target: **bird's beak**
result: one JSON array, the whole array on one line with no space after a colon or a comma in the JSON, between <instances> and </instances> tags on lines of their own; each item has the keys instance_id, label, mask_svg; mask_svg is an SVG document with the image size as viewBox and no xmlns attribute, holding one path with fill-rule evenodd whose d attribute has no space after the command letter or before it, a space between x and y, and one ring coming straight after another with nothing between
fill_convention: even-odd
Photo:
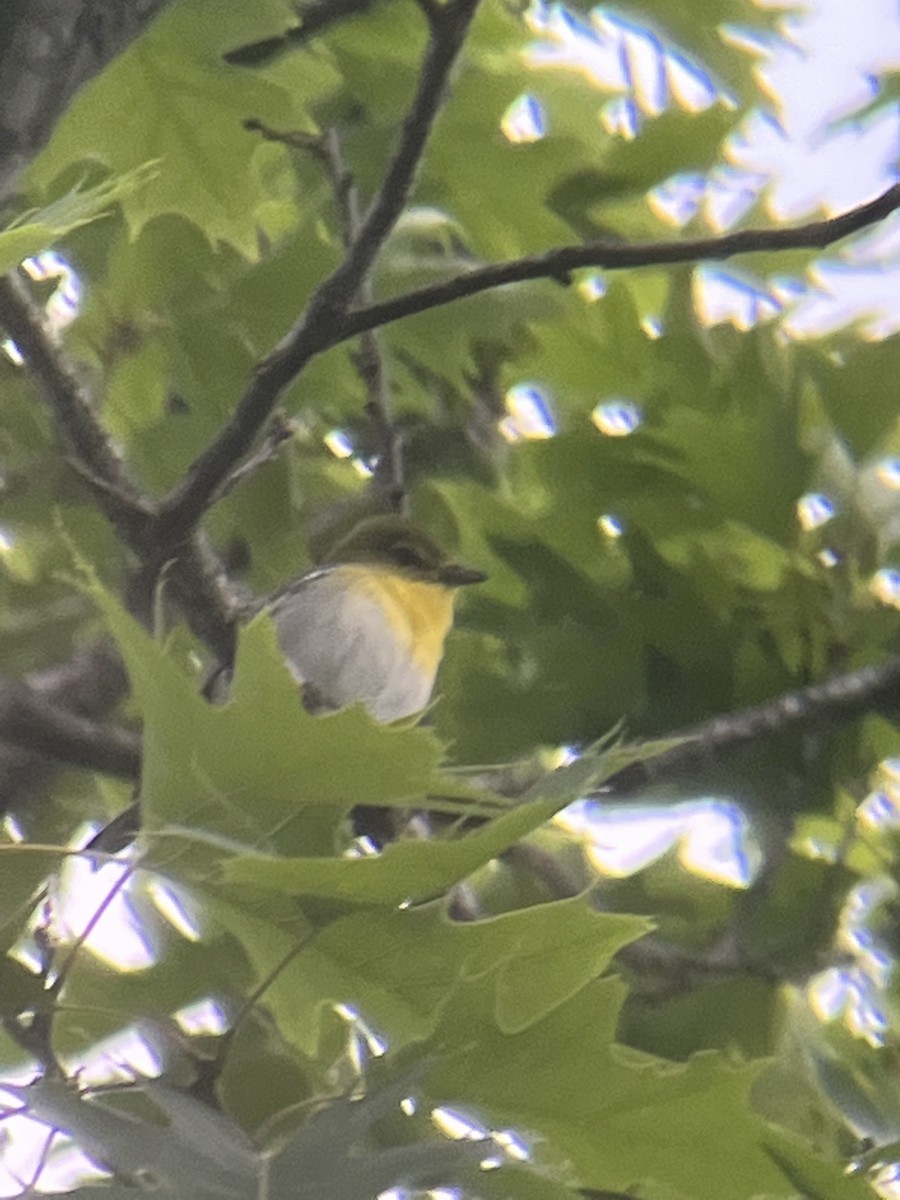
<instances>
[{"instance_id":1,"label":"bird's beak","mask_svg":"<svg viewBox=\"0 0 900 1200\"><path fill-rule=\"evenodd\" d=\"M480 583L487 579L487 575L482 571L455 563L448 563L439 567L437 571L438 581L448 587L457 587Z\"/></svg>"}]
</instances>

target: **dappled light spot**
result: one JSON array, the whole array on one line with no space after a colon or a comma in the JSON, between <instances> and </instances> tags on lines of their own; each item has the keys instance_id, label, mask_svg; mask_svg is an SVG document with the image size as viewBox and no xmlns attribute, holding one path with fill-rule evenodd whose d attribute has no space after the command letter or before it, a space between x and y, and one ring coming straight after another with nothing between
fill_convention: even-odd
<instances>
[{"instance_id":1,"label":"dappled light spot","mask_svg":"<svg viewBox=\"0 0 900 1200\"><path fill-rule=\"evenodd\" d=\"M126 862L108 863L97 869L86 858L74 856L64 862L59 874L54 905L54 936L63 942L86 937L79 953L86 951L119 972L135 972L148 968L158 960L156 940L147 923L131 904L128 893L135 880L134 867Z\"/></svg>"},{"instance_id":2,"label":"dappled light spot","mask_svg":"<svg viewBox=\"0 0 900 1200\"><path fill-rule=\"evenodd\" d=\"M466 1200L464 1189L457 1187L444 1187L432 1188L425 1191L418 1189L411 1189L404 1187L393 1187L378 1194L375 1200Z\"/></svg>"},{"instance_id":3,"label":"dappled light spot","mask_svg":"<svg viewBox=\"0 0 900 1200\"><path fill-rule=\"evenodd\" d=\"M491 1129L463 1110L444 1106L431 1109L430 1118L435 1127L449 1140L458 1141L485 1142L486 1154L479 1164L481 1170L492 1170L500 1168L508 1161L530 1162L531 1154L526 1142L520 1135L508 1129L497 1131Z\"/></svg>"},{"instance_id":4,"label":"dappled light spot","mask_svg":"<svg viewBox=\"0 0 900 1200\"><path fill-rule=\"evenodd\" d=\"M895 568L881 568L873 576L870 582L869 589L874 598L886 606L894 608L900 608L900 571Z\"/></svg>"},{"instance_id":5,"label":"dappled light spot","mask_svg":"<svg viewBox=\"0 0 900 1200\"><path fill-rule=\"evenodd\" d=\"M333 429L326 434L323 439L325 445L334 456L341 459L351 457L354 452L353 443L345 430Z\"/></svg>"},{"instance_id":6,"label":"dappled light spot","mask_svg":"<svg viewBox=\"0 0 900 1200\"><path fill-rule=\"evenodd\" d=\"M890 456L883 459L877 464L876 473L878 480L885 487L891 490L900 490L900 458Z\"/></svg>"},{"instance_id":7,"label":"dappled light spot","mask_svg":"<svg viewBox=\"0 0 900 1200\"><path fill-rule=\"evenodd\" d=\"M500 421L500 432L510 442L521 440L544 440L552 437L556 432L556 423L552 411L552 402L549 392L538 384L527 382L514 385L506 392L505 401L507 416Z\"/></svg>"},{"instance_id":8,"label":"dappled light spot","mask_svg":"<svg viewBox=\"0 0 900 1200\"><path fill-rule=\"evenodd\" d=\"M900 794L893 788L881 788L869 793L859 805L856 812L856 818L861 827L875 830L884 831L900 828Z\"/></svg>"},{"instance_id":9,"label":"dappled light spot","mask_svg":"<svg viewBox=\"0 0 900 1200\"><path fill-rule=\"evenodd\" d=\"M56 251L48 250L21 262L21 268L34 282L57 281L56 287L44 306L45 319L51 332L58 333L75 319L81 306L82 288L78 277L71 265ZM14 341L8 338L0 343L0 349L14 365L22 366L24 359Z\"/></svg>"},{"instance_id":10,"label":"dappled light spot","mask_svg":"<svg viewBox=\"0 0 900 1200\"><path fill-rule=\"evenodd\" d=\"M501 130L508 141L515 144L531 143L541 140L547 132L547 121L546 112L540 100L531 93L524 93L509 105L500 122Z\"/></svg>"},{"instance_id":11,"label":"dappled light spot","mask_svg":"<svg viewBox=\"0 0 900 1200\"><path fill-rule=\"evenodd\" d=\"M3 815L2 821L0 821L0 831L10 843L17 844L26 841L26 834L24 829L16 815L11 812L8 812Z\"/></svg>"},{"instance_id":12,"label":"dappled light spot","mask_svg":"<svg viewBox=\"0 0 900 1200\"><path fill-rule=\"evenodd\" d=\"M642 318L640 322L640 327L643 333L651 340L656 340L662 336L664 329L662 320L657 316L651 316L649 315Z\"/></svg>"},{"instance_id":13,"label":"dappled light spot","mask_svg":"<svg viewBox=\"0 0 900 1200\"><path fill-rule=\"evenodd\" d=\"M600 272L591 272L580 280L577 286L577 291L583 300L589 303L595 302L603 297L607 290L607 285Z\"/></svg>"},{"instance_id":14,"label":"dappled light spot","mask_svg":"<svg viewBox=\"0 0 900 1200\"><path fill-rule=\"evenodd\" d=\"M201 936L198 910L187 893L168 882L164 883L158 879L151 879L147 885L146 891L161 916L185 939L191 941L198 941Z\"/></svg>"},{"instance_id":15,"label":"dappled light spot","mask_svg":"<svg viewBox=\"0 0 900 1200\"><path fill-rule=\"evenodd\" d=\"M836 515L836 507L829 497L822 493L811 493L801 496L796 503L796 513L798 522L804 531L811 531L824 525Z\"/></svg>"},{"instance_id":16,"label":"dappled light spot","mask_svg":"<svg viewBox=\"0 0 900 1200\"><path fill-rule=\"evenodd\" d=\"M804 280L794 276L779 275L768 278L769 293L786 308L794 304L810 291L808 283ZM840 352L836 352L835 362L839 363L842 359Z\"/></svg>"},{"instance_id":17,"label":"dappled light spot","mask_svg":"<svg viewBox=\"0 0 900 1200\"><path fill-rule=\"evenodd\" d=\"M718 86L704 66L646 24L639 23L610 8L598 6L591 11L589 23L574 16L562 6L534 0L526 14L526 24L539 40L525 49L525 62L533 68L574 70L599 91L614 92L619 97L602 108L599 120L610 135L634 139L646 118L652 118L673 107L692 113L704 112L717 102L732 104L731 98Z\"/></svg>"},{"instance_id":18,"label":"dappled light spot","mask_svg":"<svg viewBox=\"0 0 900 1200\"><path fill-rule=\"evenodd\" d=\"M337 459L350 460L350 464L358 475L363 478L370 478L374 473L374 465L355 454L355 448L349 435L345 430L333 429L326 434L323 439L325 446Z\"/></svg>"},{"instance_id":19,"label":"dappled light spot","mask_svg":"<svg viewBox=\"0 0 900 1200\"><path fill-rule=\"evenodd\" d=\"M173 1018L183 1032L189 1036L198 1036L202 1035L219 1036L229 1028L229 1022L223 1007L211 997L206 997L173 1013Z\"/></svg>"},{"instance_id":20,"label":"dappled light spot","mask_svg":"<svg viewBox=\"0 0 900 1200\"><path fill-rule=\"evenodd\" d=\"M612 539L618 539L624 534L625 530L624 525L621 519L612 514L603 514L597 521L599 531L606 537Z\"/></svg>"},{"instance_id":21,"label":"dappled light spot","mask_svg":"<svg viewBox=\"0 0 900 1200\"><path fill-rule=\"evenodd\" d=\"M591 419L596 428L605 436L616 437L625 437L635 432L642 425L643 415L640 406L635 402L621 398L614 398L597 405L592 412Z\"/></svg>"},{"instance_id":22,"label":"dappled light spot","mask_svg":"<svg viewBox=\"0 0 900 1200\"><path fill-rule=\"evenodd\" d=\"M374 1031L361 1015L355 1006L345 1003L337 1003L332 1006L334 1011L348 1026L350 1041L351 1056L355 1058L357 1067L362 1070L369 1057L381 1057L388 1051L388 1042L383 1036Z\"/></svg>"},{"instance_id":23,"label":"dappled light spot","mask_svg":"<svg viewBox=\"0 0 900 1200\"><path fill-rule=\"evenodd\" d=\"M480 1141L489 1136L489 1130L479 1122L460 1111L447 1107L437 1107L431 1111L431 1119L433 1124L447 1137L453 1140L471 1140Z\"/></svg>"},{"instance_id":24,"label":"dappled light spot","mask_svg":"<svg viewBox=\"0 0 900 1200\"><path fill-rule=\"evenodd\" d=\"M831 569L838 565L841 561L841 556L836 550L830 547L826 547L817 552L816 557L817 561L826 569Z\"/></svg>"},{"instance_id":25,"label":"dappled light spot","mask_svg":"<svg viewBox=\"0 0 900 1200\"><path fill-rule=\"evenodd\" d=\"M347 858L356 859L366 857L377 857L381 852L381 850L375 841L367 835L362 835L353 839L352 843L343 851L343 857Z\"/></svg>"},{"instance_id":26,"label":"dappled light spot","mask_svg":"<svg viewBox=\"0 0 900 1200\"><path fill-rule=\"evenodd\" d=\"M823 1021L840 1020L851 1034L875 1048L884 1045L889 1022L884 1009L884 998L880 990L858 965L831 969L812 978L807 988L807 995L812 1011Z\"/></svg>"},{"instance_id":27,"label":"dappled light spot","mask_svg":"<svg viewBox=\"0 0 900 1200\"><path fill-rule=\"evenodd\" d=\"M545 759L548 769L555 770L568 765L580 758L580 753L577 748L571 745L564 744L556 747L548 752Z\"/></svg>"},{"instance_id":28,"label":"dappled light spot","mask_svg":"<svg viewBox=\"0 0 900 1200\"><path fill-rule=\"evenodd\" d=\"M162 1072L164 1064L160 1055L137 1025L131 1025L92 1046L85 1058L79 1062L78 1079L81 1087L96 1087L131 1083L136 1077L151 1078L158 1077Z\"/></svg>"},{"instance_id":29,"label":"dappled light spot","mask_svg":"<svg viewBox=\"0 0 900 1200\"><path fill-rule=\"evenodd\" d=\"M0 527L0 555L8 554L13 549L15 542L13 534L7 529Z\"/></svg>"},{"instance_id":30,"label":"dappled light spot","mask_svg":"<svg viewBox=\"0 0 900 1200\"><path fill-rule=\"evenodd\" d=\"M704 217L707 225L717 232L724 232L743 218L757 202L768 180L768 174L751 171L725 163L716 167L708 174L703 206Z\"/></svg>"},{"instance_id":31,"label":"dappled light spot","mask_svg":"<svg viewBox=\"0 0 900 1200\"><path fill-rule=\"evenodd\" d=\"M856 810L856 820L861 829L872 832L889 832L900 828L900 759L886 758L879 763L875 776L875 786L860 803Z\"/></svg>"},{"instance_id":32,"label":"dappled light spot","mask_svg":"<svg viewBox=\"0 0 900 1200\"><path fill-rule=\"evenodd\" d=\"M875 1194L883 1200L900 1200L900 1163L891 1162L876 1164L867 1177L867 1181Z\"/></svg>"},{"instance_id":33,"label":"dappled light spot","mask_svg":"<svg viewBox=\"0 0 900 1200\"><path fill-rule=\"evenodd\" d=\"M701 323L709 327L722 323L729 323L744 332L760 323L774 319L782 310L782 305L763 282L731 269L727 270L718 266L702 265L695 269L693 280L693 293L695 308Z\"/></svg>"},{"instance_id":34,"label":"dappled light spot","mask_svg":"<svg viewBox=\"0 0 900 1200\"><path fill-rule=\"evenodd\" d=\"M723 164L705 174L686 172L676 174L663 181L648 193L648 205L657 217L681 228L695 218L702 217L707 226L718 232L725 231L739 221L752 208L766 182L766 176Z\"/></svg>"},{"instance_id":35,"label":"dappled light spot","mask_svg":"<svg viewBox=\"0 0 900 1200\"><path fill-rule=\"evenodd\" d=\"M730 107L734 107L733 102L716 87L708 73L698 64L676 50L669 50L665 56L665 69L666 79L672 98L679 107L691 113L700 113L711 107L717 100L721 100Z\"/></svg>"},{"instance_id":36,"label":"dappled light spot","mask_svg":"<svg viewBox=\"0 0 900 1200\"><path fill-rule=\"evenodd\" d=\"M898 885L887 876L876 876L860 882L849 891L840 912L835 939L836 949L850 961L816 974L807 987L807 999L814 1012L823 1021L841 1020L851 1034L874 1047L884 1045L889 1026L887 989L891 983L895 967L894 957L876 929L883 927L885 909L896 904Z\"/></svg>"},{"instance_id":37,"label":"dappled light spot","mask_svg":"<svg viewBox=\"0 0 900 1200\"><path fill-rule=\"evenodd\" d=\"M108 1177L89 1158L76 1147L72 1139L58 1131L49 1143L47 1126L25 1115L20 1116L8 1110L4 1115L2 1153L0 1157L0 1196L20 1196L27 1193L23 1192L23 1181L32 1177L36 1163L43 1163L40 1173L40 1190L35 1189L30 1195L54 1194L71 1191L74 1184ZM0 1090L0 1100L6 1099ZM29 1079L22 1079L23 1086Z\"/></svg>"},{"instance_id":38,"label":"dappled light spot","mask_svg":"<svg viewBox=\"0 0 900 1200\"><path fill-rule=\"evenodd\" d=\"M355 472L362 478L366 479L370 478L374 475L377 465L376 461L370 462L358 456L353 456L351 460L351 464Z\"/></svg>"},{"instance_id":39,"label":"dappled light spot","mask_svg":"<svg viewBox=\"0 0 900 1200\"><path fill-rule=\"evenodd\" d=\"M896 272L883 266L863 267L839 260L815 263L807 272L809 287L783 322L784 331L790 338L798 340L823 337L852 323L858 336L868 341L879 341L900 330L900 310L896 304L897 288Z\"/></svg>"},{"instance_id":40,"label":"dappled light spot","mask_svg":"<svg viewBox=\"0 0 900 1200\"><path fill-rule=\"evenodd\" d=\"M650 190L647 197L649 207L656 216L679 228L684 226L697 216L706 191L706 180L703 174L691 172L683 172L670 177Z\"/></svg>"},{"instance_id":41,"label":"dappled light spot","mask_svg":"<svg viewBox=\"0 0 900 1200\"><path fill-rule=\"evenodd\" d=\"M636 102L629 97L618 97L605 103L600 112L600 122L604 130L609 134L631 142L636 138L640 130L640 115Z\"/></svg>"},{"instance_id":42,"label":"dappled light spot","mask_svg":"<svg viewBox=\"0 0 900 1200\"><path fill-rule=\"evenodd\" d=\"M686 871L728 887L746 888L753 882L762 864L762 852L749 820L741 808L731 801L708 798L669 805L621 805L607 811L600 802L584 800L570 806L556 818L558 824L583 838L588 859L599 874L617 877L631 876L673 850Z\"/></svg>"}]
</instances>

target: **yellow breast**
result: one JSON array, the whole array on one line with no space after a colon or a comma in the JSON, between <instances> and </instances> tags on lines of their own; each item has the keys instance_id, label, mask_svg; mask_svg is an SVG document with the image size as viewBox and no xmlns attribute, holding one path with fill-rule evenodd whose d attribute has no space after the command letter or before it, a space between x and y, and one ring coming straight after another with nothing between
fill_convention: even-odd
<instances>
[{"instance_id":1,"label":"yellow breast","mask_svg":"<svg viewBox=\"0 0 900 1200\"><path fill-rule=\"evenodd\" d=\"M393 570L358 564L344 564L338 569L349 586L366 594L379 603L392 634L400 645L408 652L419 669L433 681L442 658L444 643L453 621L453 590L441 584L410 579Z\"/></svg>"}]
</instances>

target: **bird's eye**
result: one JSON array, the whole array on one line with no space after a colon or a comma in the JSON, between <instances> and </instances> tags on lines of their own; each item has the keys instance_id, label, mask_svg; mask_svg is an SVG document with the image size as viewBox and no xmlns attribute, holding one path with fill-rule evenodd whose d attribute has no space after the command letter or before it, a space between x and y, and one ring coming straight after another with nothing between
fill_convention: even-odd
<instances>
[{"instance_id":1,"label":"bird's eye","mask_svg":"<svg viewBox=\"0 0 900 1200\"><path fill-rule=\"evenodd\" d=\"M419 550L415 547L411 545L401 543L392 547L391 552L391 556L398 565L406 567L422 568L426 565Z\"/></svg>"}]
</instances>

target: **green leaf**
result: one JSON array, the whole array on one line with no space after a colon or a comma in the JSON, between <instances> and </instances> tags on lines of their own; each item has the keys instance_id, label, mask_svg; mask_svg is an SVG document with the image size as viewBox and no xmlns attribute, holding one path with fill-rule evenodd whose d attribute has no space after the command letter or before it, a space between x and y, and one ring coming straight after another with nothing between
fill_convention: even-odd
<instances>
[{"instance_id":1,"label":"green leaf","mask_svg":"<svg viewBox=\"0 0 900 1200\"><path fill-rule=\"evenodd\" d=\"M604 980L588 985L543 1019L517 1034L502 1033L493 1018L490 981L480 980L459 987L444 1009L440 1025L423 1050L437 1055L429 1076L429 1093L443 1103L458 1103L462 1094L495 1127L514 1127L538 1139L543 1159L569 1165L581 1187L652 1194L662 1188L694 1200L751 1200L753 1196L794 1197L794 1186L771 1161L766 1142L767 1126L749 1110L749 1092L764 1063L735 1064L714 1053L698 1053L686 1063L665 1062L615 1044L613 1038L624 989L617 980Z\"/></svg>"},{"instance_id":2,"label":"green leaf","mask_svg":"<svg viewBox=\"0 0 900 1200\"><path fill-rule=\"evenodd\" d=\"M622 946L646 933L652 924L644 917L595 913L583 898L560 901L472 923L451 922L438 903L414 909L363 911L329 922L317 934L308 929L294 937L223 898L210 900L217 919L241 942L260 977L271 981L261 1001L273 1014L284 1037L308 1056L317 1053L323 1011L337 1004L352 1005L395 1049L432 1032L439 1012L460 979L489 977L491 1019L511 1033L525 1028L569 999L602 971Z\"/></svg>"},{"instance_id":3,"label":"green leaf","mask_svg":"<svg viewBox=\"0 0 900 1200\"><path fill-rule=\"evenodd\" d=\"M159 175L158 162L150 162L135 167L121 175L87 188L78 184L57 200L40 209L32 210L19 216L13 224L0 232L0 272L7 273L27 258L49 248L60 239L80 227L106 215L115 202L126 203Z\"/></svg>"},{"instance_id":4,"label":"green leaf","mask_svg":"<svg viewBox=\"0 0 900 1200\"><path fill-rule=\"evenodd\" d=\"M577 761L546 776L531 787L516 806L474 831L455 839L419 841L410 840L391 843L378 856L353 859L321 858L281 858L244 852L221 862L221 878L228 884L242 883L295 896L319 896L351 902L394 905L425 900L440 894L549 820L558 811L586 793L628 763L653 756L657 749L649 745L633 752L588 752Z\"/></svg>"},{"instance_id":5,"label":"green leaf","mask_svg":"<svg viewBox=\"0 0 900 1200\"><path fill-rule=\"evenodd\" d=\"M283 190L276 184L273 189L257 167L271 159L271 149L242 127L245 120L254 116L276 127L309 126L304 102L339 82L324 56L290 60L269 72L243 72L226 66L220 56L233 46L283 28L294 14L283 0L268 0L249 9L238 0L228 0L212 9L201 0L187 0L171 7L77 97L56 127L50 143L32 164L27 178L31 186L47 190L70 165L87 160L103 164L119 175L150 159L160 161L159 175L146 187L123 198L123 207L132 236L156 215L180 212L202 230L211 243L226 242L252 260L259 255L258 225L269 218L272 200L283 201ZM128 121L110 120L111 113L129 113Z\"/></svg>"},{"instance_id":6,"label":"green leaf","mask_svg":"<svg viewBox=\"0 0 900 1200\"><path fill-rule=\"evenodd\" d=\"M25 843L0 845L0 950L4 951L16 941L19 931L32 910L39 887L58 867L63 853Z\"/></svg>"}]
</instances>

